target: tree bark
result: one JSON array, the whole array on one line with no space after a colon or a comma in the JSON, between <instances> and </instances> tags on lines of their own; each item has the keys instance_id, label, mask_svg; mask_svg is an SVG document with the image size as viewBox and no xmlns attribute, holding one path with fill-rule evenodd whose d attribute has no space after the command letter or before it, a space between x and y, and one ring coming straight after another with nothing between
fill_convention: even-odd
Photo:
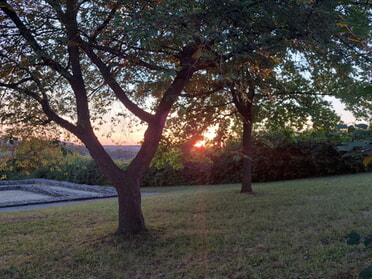
<instances>
[{"instance_id":1,"label":"tree bark","mask_svg":"<svg viewBox=\"0 0 372 279\"><path fill-rule=\"evenodd\" d=\"M116 189L118 196L118 227L115 234L136 234L147 230L145 224L141 208L141 197L140 188L141 178L138 173L120 169L107 153L91 129L87 129L85 132L77 135L82 141L89 151L92 157L101 171L109 180Z\"/></svg>"},{"instance_id":2,"label":"tree bark","mask_svg":"<svg viewBox=\"0 0 372 279\"><path fill-rule=\"evenodd\" d=\"M247 93L245 89L243 90L236 89L233 83L230 87L234 103L242 119L243 123L243 138L242 142L243 148L242 147L243 159L243 173L242 182L241 193L253 193L252 184L252 136L253 114L253 101L255 94L254 86L250 86Z\"/></svg>"},{"instance_id":3,"label":"tree bark","mask_svg":"<svg viewBox=\"0 0 372 279\"><path fill-rule=\"evenodd\" d=\"M117 191L118 197L118 227L115 234L136 234L147 230L141 208L141 195L140 188L144 170L149 164L145 164L139 169L134 168L125 170L120 169L113 161L104 149L103 147L93 133L91 134L85 133L87 134L81 135L82 142L83 141L97 165L103 173L110 181ZM150 163L151 159L144 160ZM144 155L140 156L143 160ZM156 144L153 148L156 150Z\"/></svg>"},{"instance_id":4,"label":"tree bark","mask_svg":"<svg viewBox=\"0 0 372 279\"><path fill-rule=\"evenodd\" d=\"M142 181L146 171L147 170L156 151L161 138L164 123L157 125L154 124L149 126L145 134L145 137L143 143L139 152L121 176L116 175L113 183L117 190L119 207L118 211L119 217L118 228L115 234L135 234L147 231L147 230L142 212L141 203L141 194L140 189Z\"/></svg>"},{"instance_id":5,"label":"tree bark","mask_svg":"<svg viewBox=\"0 0 372 279\"><path fill-rule=\"evenodd\" d=\"M241 193L251 193L253 192L252 187L252 140L251 142L252 134L252 120L249 122L245 120L243 124L243 176L242 180Z\"/></svg>"},{"instance_id":6,"label":"tree bark","mask_svg":"<svg viewBox=\"0 0 372 279\"><path fill-rule=\"evenodd\" d=\"M125 234L135 234L147 231L147 230L142 212L141 202L140 181L137 174L128 174L124 177L127 179L123 182L121 187L117 188L118 196L118 227L116 231L116 235Z\"/></svg>"}]
</instances>

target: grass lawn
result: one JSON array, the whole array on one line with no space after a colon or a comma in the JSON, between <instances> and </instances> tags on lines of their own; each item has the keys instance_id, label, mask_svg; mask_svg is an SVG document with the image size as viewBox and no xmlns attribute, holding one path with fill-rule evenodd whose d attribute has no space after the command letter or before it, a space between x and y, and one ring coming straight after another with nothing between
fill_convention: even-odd
<instances>
[{"instance_id":1,"label":"grass lawn","mask_svg":"<svg viewBox=\"0 0 372 279\"><path fill-rule=\"evenodd\" d=\"M372 265L372 245L346 245L346 235L356 230L361 236L372 235L372 174L355 175L254 184L255 195L239 194L239 185L175 187L144 189L148 191L159 191L158 195L143 197L143 209L149 232L131 237L120 237L112 235L116 228L117 220L116 200L111 200L20 212L0 213L0 278L199 278L357 278L361 271Z\"/></svg>"}]
</instances>

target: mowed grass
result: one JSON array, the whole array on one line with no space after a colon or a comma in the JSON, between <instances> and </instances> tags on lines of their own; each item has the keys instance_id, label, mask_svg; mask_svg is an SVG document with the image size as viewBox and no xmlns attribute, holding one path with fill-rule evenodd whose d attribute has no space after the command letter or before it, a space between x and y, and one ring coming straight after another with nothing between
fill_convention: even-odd
<instances>
[{"instance_id":1,"label":"mowed grass","mask_svg":"<svg viewBox=\"0 0 372 279\"><path fill-rule=\"evenodd\" d=\"M346 244L346 235L353 231L365 236L372 234L372 174L353 175L258 184L254 185L255 195L239 194L239 185L198 186L144 189L148 191L159 191L157 195L143 197L143 209L149 232L134 236L113 236L117 223L117 204L115 200L103 201L23 212L0 213L0 278L357 278L360 271L372 265L372 247L366 248L362 244L353 246Z\"/></svg>"}]
</instances>

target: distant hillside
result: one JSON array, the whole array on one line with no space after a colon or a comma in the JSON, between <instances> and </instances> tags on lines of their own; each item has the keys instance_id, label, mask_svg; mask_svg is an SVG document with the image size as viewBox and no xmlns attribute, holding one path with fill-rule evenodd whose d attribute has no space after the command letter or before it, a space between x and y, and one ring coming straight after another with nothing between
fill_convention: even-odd
<instances>
[{"instance_id":1,"label":"distant hillside","mask_svg":"<svg viewBox=\"0 0 372 279\"><path fill-rule=\"evenodd\" d=\"M125 161L131 160L131 159L135 157L141 147L138 145L122 145L118 146L114 145L108 145L103 147L105 148L105 149L108 153L114 160ZM73 152L76 152L82 155L90 155L89 152L85 146L70 144L70 143L65 147Z\"/></svg>"},{"instance_id":2,"label":"distant hillside","mask_svg":"<svg viewBox=\"0 0 372 279\"><path fill-rule=\"evenodd\" d=\"M141 146L137 145L124 145L122 146L104 146L105 149L111 157L115 160L126 161L131 159L135 157L137 154Z\"/></svg>"}]
</instances>

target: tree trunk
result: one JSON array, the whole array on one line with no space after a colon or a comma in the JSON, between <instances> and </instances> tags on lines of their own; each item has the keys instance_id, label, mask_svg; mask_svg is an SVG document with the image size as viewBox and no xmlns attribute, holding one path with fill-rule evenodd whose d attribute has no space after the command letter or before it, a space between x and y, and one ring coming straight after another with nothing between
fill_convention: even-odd
<instances>
[{"instance_id":1,"label":"tree trunk","mask_svg":"<svg viewBox=\"0 0 372 279\"><path fill-rule=\"evenodd\" d=\"M90 133L86 132L85 134L80 136L98 166L103 173L110 181L115 188L118 194L118 226L116 234L134 234L147 231L141 209L141 196L140 187L144 170L147 167L149 163L137 168L132 169L132 171L128 170L123 170L118 167L110 157L94 135L92 131ZM144 162L150 162L151 158L146 158ZM156 145L154 147L156 151ZM139 157L144 157L144 155Z\"/></svg>"},{"instance_id":2,"label":"tree trunk","mask_svg":"<svg viewBox=\"0 0 372 279\"><path fill-rule=\"evenodd\" d=\"M143 178L148 167L155 153L161 137L163 125L152 125L154 126L149 126L145 134L144 141L139 152L128 167L118 179L118 175L115 175L113 183L117 189L118 195L119 210L118 211L119 217L118 228L115 234L136 234L147 230L141 208L141 194L140 189Z\"/></svg>"},{"instance_id":3,"label":"tree trunk","mask_svg":"<svg viewBox=\"0 0 372 279\"><path fill-rule=\"evenodd\" d=\"M141 194L140 189L143 178L155 154L160 141L167 116L169 113L172 105L184 87L193 72L185 68L177 77L165 94L153 119L148 125L141 148L126 170L120 170L109 156L94 134L93 129L89 129L79 135L82 140L100 169L113 185L116 189L118 194L118 208L119 220L116 234L136 234L147 230L141 208Z\"/></svg>"},{"instance_id":4,"label":"tree trunk","mask_svg":"<svg viewBox=\"0 0 372 279\"><path fill-rule=\"evenodd\" d=\"M147 230L142 212L141 203L141 198L140 185L137 181L135 173L134 175L127 175L127 179L120 188L117 188L118 196L118 212L119 216L118 221L118 226L116 234L136 234Z\"/></svg>"},{"instance_id":5,"label":"tree trunk","mask_svg":"<svg viewBox=\"0 0 372 279\"><path fill-rule=\"evenodd\" d=\"M243 126L243 176L242 180L241 193L251 193L253 192L252 187L252 145L251 141L252 133L252 122L247 122L245 119Z\"/></svg>"},{"instance_id":6,"label":"tree trunk","mask_svg":"<svg viewBox=\"0 0 372 279\"><path fill-rule=\"evenodd\" d=\"M248 93L244 87L244 90L240 90L233 85L231 85L230 88L232 95L234 103L240 115L243 122L243 151L242 149L243 157L243 175L242 182L241 193L253 193L252 186L252 140L253 110L253 102L255 94L255 91L253 86L248 87Z\"/></svg>"}]
</instances>

